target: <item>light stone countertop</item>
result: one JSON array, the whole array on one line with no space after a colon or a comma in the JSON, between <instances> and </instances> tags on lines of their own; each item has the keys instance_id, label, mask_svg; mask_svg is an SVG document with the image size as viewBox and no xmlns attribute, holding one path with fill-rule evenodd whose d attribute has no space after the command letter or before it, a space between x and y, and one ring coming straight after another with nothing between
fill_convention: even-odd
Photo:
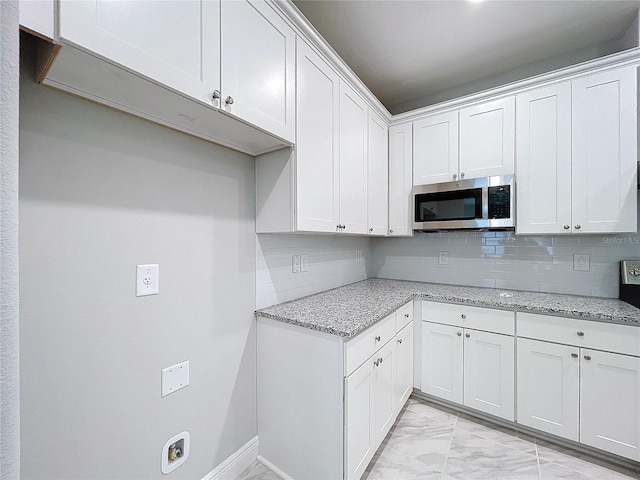
<instances>
[{"instance_id":1,"label":"light stone countertop","mask_svg":"<svg viewBox=\"0 0 640 480\"><path fill-rule=\"evenodd\" d=\"M499 289L381 279L368 279L284 303L257 310L256 315L347 338L354 336L383 318L414 298L491 308L547 314L614 323L640 326L640 309L617 299Z\"/></svg>"}]
</instances>

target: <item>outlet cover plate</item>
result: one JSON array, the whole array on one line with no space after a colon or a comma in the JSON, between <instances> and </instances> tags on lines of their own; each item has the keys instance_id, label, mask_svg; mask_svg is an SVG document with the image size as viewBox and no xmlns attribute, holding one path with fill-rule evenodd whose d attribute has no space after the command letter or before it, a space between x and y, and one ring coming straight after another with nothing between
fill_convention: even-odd
<instances>
[{"instance_id":1,"label":"outlet cover plate","mask_svg":"<svg viewBox=\"0 0 640 480\"><path fill-rule=\"evenodd\" d=\"M441 265L447 265L448 263L448 251L440 251L438 254L438 264Z\"/></svg>"},{"instance_id":2,"label":"outlet cover plate","mask_svg":"<svg viewBox=\"0 0 640 480\"><path fill-rule=\"evenodd\" d=\"M168 395L189 385L189 361L184 362L168 367L162 370L161 381L162 387L162 397Z\"/></svg>"},{"instance_id":3,"label":"outlet cover plate","mask_svg":"<svg viewBox=\"0 0 640 480\"><path fill-rule=\"evenodd\" d=\"M574 254L574 264L573 271L590 271L590 259L589 255L583 254Z\"/></svg>"},{"instance_id":4,"label":"outlet cover plate","mask_svg":"<svg viewBox=\"0 0 640 480\"><path fill-rule=\"evenodd\" d=\"M155 295L159 293L159 264L146 264L144 265L137 265L136 272L136 297L151 295Z\"/></svg>"}]
</instances>

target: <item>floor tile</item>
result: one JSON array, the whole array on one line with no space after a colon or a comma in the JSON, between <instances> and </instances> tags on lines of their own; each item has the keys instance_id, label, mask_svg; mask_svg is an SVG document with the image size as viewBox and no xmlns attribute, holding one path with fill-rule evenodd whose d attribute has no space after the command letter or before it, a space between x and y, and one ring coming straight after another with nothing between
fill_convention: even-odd
<instances>
[{"instance_id":1,"label":"floor tile","mask_svg":"<svg viewBox=\"0 0 640 480\"><path fill-rule=\"evenodd\" d=\"M536 455L536 446L533 438L509 428L498 426L471 416L461 414L456 424L456 427L506 446L532 455Z\"/></svg>"},{"instance_id":2,"label":"floor tile","mask_svg":"<svg viewBox=\"0 0 640 480\"><path fill-rule=\"evenodd\" d=\"M281 478L261 463L257 461L250 466L241 473L237 480L281 480Z\"/></svg>"},{"instance_id":3,"label":"floor tile","mask_svg":"<svg viewBox=\"0 0 640 480\"><path fill-rule=\"evenodd\" d=\"M594 477L579 472L558 464L545 461L544 459L539 461L541 476L541 480L561 480L565 479L570 480L594 480Z\"/></svg>"},{"instance_id":4,"label":"floor tile","mask_svg":"<svg viewBox=\"0 0 640 480\"><path fill-rule=\"evenodd\" d=\"M374 457L367 470L361 480L428 480L435 479L440 480L442 477L442 470L432 470L430 466L423 463L387 445L381 447Z\"/></svg>"},{"instance_id":5,"label":"floor tile","mask_svg":"<svg viewBox=\"0 0 640 480\"><path fill-rule=\"evenodd\" d=\"M540 479L538 463L536 456L510 448L462 429L456 428L453 435L452 443L445 467L445 473L455 479L465 480L480 479L499 479L536 480Z\"/></svg>"},{"instance_id":6,"label":"floor tile","mask_svg":"<svg viewBox=\"0 0 640 480\"><path fill-rule=\"evenodd\" d=\"M457 413L444 407L438 406L434 404L430 404L420 399L414 397L410 397L405 408L408 411L422 415L441 423L454 424L458 416Z\"/></svg>"}]
</instances>

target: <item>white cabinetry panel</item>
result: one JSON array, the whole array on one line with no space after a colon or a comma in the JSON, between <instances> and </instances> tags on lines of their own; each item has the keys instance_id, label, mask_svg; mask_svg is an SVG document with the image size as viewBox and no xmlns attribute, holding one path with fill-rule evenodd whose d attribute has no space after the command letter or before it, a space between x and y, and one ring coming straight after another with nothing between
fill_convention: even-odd
<instances>
[{"instance_id":1,"label":"white cabinetry panel","mask_svg":"<svg viewBox=\"0 0 640 480\"><path fill-rule=\"evenodd\" d=\"M429 184L450 181L457 178L458 170L458 111L430 116L413 123L413 161L414 165L413 184L418 185Z\"/></svg>"},{"instance_id":2,"label":"white cabinetry panel","mask_svg":"<svg viewBox=\"0 0 640 480\"><path fill-rule=\"evenodd\" d=\"M516 174L517 214L517 232L521 234L562 233L570 229L571 219L571 84L567 82L534 90L517 96L517 126L516 130L517 162Z\"/></svg>"},{"instance_id":3,"label":"white cabinetry panel","mask_svg":"<svg viewBox=\"0 0 640 480\"><path fill-rule=\"evenodd\" d=\"M574 228L588 233L607 232L635 232L637 220L636 212L637 188L637 67L628 67L583 77L572 82L572 139L573 165L572 169L573 211Z\"/></svg>"},{"instance_id":4,"label":"white cabinetry panel","mask_svg":"<svg viewBox=\"0 0 640 480\"><path fill-rule=\"evenodd\" d=\"M421 387L423 392L457 403L463 404L463 353L462 328L428 322L422 322L422 374Z\"/></svg>"},{"instance_id":5,"label":"white cabinetry panel","mask_svg":"<svg viewBox=\"0 0 640 480\"><path fill-rule=\"evenodd\" d=\"M297 231L335 232L339 217L338 204L338 128L339 78L336 72L326 63L303 41L299 40L297 52L297 130L296 157L296 201Z\"/></svg>"},{"instance_id":6,"label":"white cabinetry panel","mask_svg":"<svg viewBox=\"0 0 640 480\"><path fill-rule=\"evenodd\" d=\"M396 369L394 399L395 408L393 412L397 415L400 411L413 391L413 374L414 370L413 366L414 338L413 331L414 329L413 322L409 322L397 335L396 340Z\"/></svg>"},{"instance_id":7,"label":"white cabinetry panel","mask_svg":"<svg viewBox=\"0 0 640 480\"><path fill-rule=\"evenodd\" d=\"M604 352L582 349L581 354L581 380L580 407L581 417L580 438L581 442L640 462L640 407L638 403L640 396L640 358Z\"/></svg>"},{"instance_id":8,"label":"white cabinetry panel","mask_svg":"<svg viewBox=\"0 0 640 480\"><path fill-rule=\"evenodd\" d=\"M514 357L514 337L465 329L464 334L464 405L512 421L514 420L514 390L515 386Z\"/></svg>"},{"instance_id":9,"label":"white cabinetry panel","mask_svg":"<svg viewBox=\"0 0 640 480\"><path fill-rule=\"evenodd\" d=\"M388 152L388 127L386 121L368 107L368 166L367 179L368 183L367 192L368 204L367 208L368 230L369 235L387 235L389 218L388 211L389 207L388 196L389 192L388 181L389 159Z\"/></svg>"},{"instance_id":10,"label":"white cabinetry panel","mask_svg":"<svg viewBox=\"0 0 640 480\"><path fill-rule=\"evenodd\" d=\"M349 86L342 80L340 86L340 97L339 116L340 120L339 135L339 187L339 212L340 222L344 227L342 232L363 234L367 233L367 111L367 106L363 99Z\"/></svg>"},{"instance_id":11,"label":"white cabinetry panel","mask_svg":"<svg viewBox=\"0 0 640 480\"><path fill-rule=\"evenodd\" d=\"M221 36L222 108L226 111L289 141L295 141L295 83L296 39L295 34L282 18L266 3L262 1L236 0L232 1L223 0L221 4ZM233 97L233 103L229 104L224 100ZM168 37L173 43L174 37Z\"/></svg>"},{"instance_id":12,"label":"white cabinetry panel","mask_svg":"<svg viewBox=\"0 0 640 480\"><path fill-rule=\"evenodd\" d=\"M475 178L498 175L508 175L514 173L515 111L515 100L513 96L493 101L466 108L460 110L460 152L459 169L461 178Z\"/></svg>"},{"instance_id":13,"label":"white cabinetry panel","mask_svg":"<svg viewBox=\"0 0 640 480\"><path fill-rule=\"evenodd\" d=\"M346 463L349 474L348 478L359 478L366 468L374 450L373 442L375 425L373 419L373 402L371 402L371 395L373 391L373 376L374 372L370 363L366 362L346 379L345 398L347 415L345 435L347 439Z\"/></svg>"},{"instance_id":14,"label":"white cabinetry panel","mask_svg":"<svg viewBox=\"0 0 640 480\"><path fill-rule=\"evenodd\" d=\"M412 198L411 194L413 185L412 170L413 159L412 148L413 144L412 123L394 126L389 128L389 236L413 236L412 221Z\"/></svg>"},{"instance_id":15,"label":"white cabinetry panel","mask_svg":"<svg viewBox=\"0 0 640 480\"><path fill-rule=\"evenodd\" d=\"M64 0L59 3L59 15L60 39L92 52L199 100L209 102L213 91L220 88L220 2L203 0L147 2L92 0L88 1L70 1Z\"/></svg>"},{"instance_id":16,"label":"white cabinetry panel","mask_svg":"<svg viewBox=\"0 0 640 480\"><path fill-rule=\"evenodd\" d=\"M579 440L579 375L580 363L578 347L518 338L517 343L517 422L521 424L575 441Z\"/></svg>"}]
</instances>

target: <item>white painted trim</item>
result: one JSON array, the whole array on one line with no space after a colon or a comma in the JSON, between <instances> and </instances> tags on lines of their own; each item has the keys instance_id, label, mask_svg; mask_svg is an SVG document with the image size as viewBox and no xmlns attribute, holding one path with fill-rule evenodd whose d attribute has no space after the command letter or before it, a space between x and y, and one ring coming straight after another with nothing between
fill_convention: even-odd
<instances>
[{"instance_id":1,"label":"white painted trim","mask_svg":"<svg viewBox=\"0 0 640 480\"><path fill-rule=\"evenodd\" d=\"M291 0L270 0L273 7L288 21L297 34L303 38L306 42L333 67L346 82L365 98L368 103L388 122L392 119L392 115L380 101L369 89L306 18L299 10Z\"/></svg>"},{"instance_id":2,"label":"white painted trim","mask_svg":"<svg viewBox=\"0 0 640 480\"><path fill-rule=\"evenodd\" d=\"M276 466L263 457L259 455L258 456L257 460L258 459L262 464L268 468L274 473L284 480L292 480L294 479L281 470Z\"/></svg>"},{"instance_id":3,"label":"white painted trim","mask_svg":"<svg viewBox=\"0 0 640 480\"><path fill-rule=\"evenodd\" d=\"M640 47L638 47L575 65L507 84L500 87L494 88L433 105L392 116L390 126L401 124L419 119L425 116L469 106L478 103L499 98L504 96L517 94L530 89L545 86L549 84L572 79L587 74L592 74L611 69L640 64Z\"/></svg>"},{"instance_id":4,"label":"white painted trim","mask_svg":"<svg viewBox=\"0 0 640 480\"><path fill-rule=\"evenodd\" d=\"M226 480L230 478L235 478L255 461L258 457L258 437L256 436L249 441L210 472L201 480Z\"/></svg>"}]
</instances>

